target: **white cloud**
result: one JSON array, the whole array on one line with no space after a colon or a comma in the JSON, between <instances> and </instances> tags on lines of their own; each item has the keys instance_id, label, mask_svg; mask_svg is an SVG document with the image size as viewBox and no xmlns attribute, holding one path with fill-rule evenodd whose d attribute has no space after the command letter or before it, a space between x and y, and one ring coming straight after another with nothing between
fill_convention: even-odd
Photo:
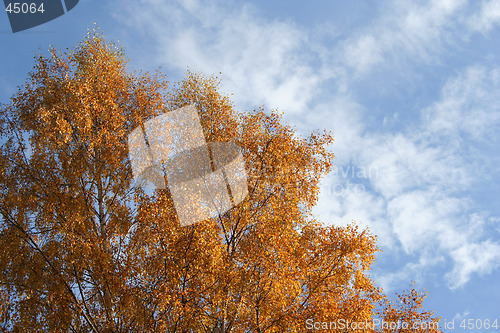
<instances>
[{"instance_id":1,"label":"white cloud","mask_svg":"<svg viewBox=\"0 0 500 333\"><path fill-rule=\"evenodd\" d=\"M180 70L184 70L189 67L207 74L222 72L223 84L228 92L234 92L237 105L264 105L269 108L278 108L291 112L301 112L310 101L319 85L329 74L311 68L310 63L311 59L308 47L308 36L292 23L278 20L267 21L261 18L256 9L250 5L244 5L240 7L230 6L223 2L214 2L206 6L195 0L181 2L161 3L149 0L139 4L130 4L127 8L130 13L140 11L140 16L130 15L135 19L129 23L142 28L156 43L156 62Z\"/></svg>"},{"instance_id":2,"label":"white cloud","mask_svg":"<svg viewBox=\"0 0 500 333\"><path fill-rule=\"evenodd\" d=\"M455 198L443 197L431 190L425 190L421 191L414 191L406 193L393 199L388 202L388 217L392 222L394 231L406 252L415 252L433 244L440 239L439 234L443 232L449 232L450 226L449 216L453 216L461 211L460 208L461 200ZM439 244L442 246L446 244Z\"/></svg>"},{"instance_id":3,"label":"white cloud","mask_svg":"<svg viewBox=\"0 0 500 333\"><path fill-rule=\"evenodd\" d=\"M500 0L491 0L489 1L482 1L480 13L478 13L472 16L469 21L471 28L484 34L487 33L495 27L495 25L500 25Z\"/></svg>"},{"instance_id":4,"label":"white cloud","mask_svg":"<svg viewBox=\"0 0 500 333\"><path fill-rule=\"evenodd\" d=\"M376 135L364 145L365 149L359 152L359 162L378 172L370 179L375 190L382 194L385 198L389 199L415 188L444 185L449 188L456 188L463 187L467 182L464 172L461 168L462 162L460 158L447 153L441 149L420 143L412 133L388 134Z\"/></svg>"},{"instance_id":5,"label":"white cloud","mask_svg":"<svg viewBox=\"0 0 500 333\"><path fill-rule=\"evenodd\" d=\"M397 279L407 279L418 272L429 271L436 265L444 266L440 262L424 258L431 257L448 258L452 265L452 271L447 275L450 287L455 288L464 284L475 274L487 273L494 269L499 261L495 251L500 244L485 240L498 218L492 217L487 224L488 213L474 212L474 199L467 194L486 176L477 172L478 159L490 159L486 153L481 153L478 143L500 141L500 136L496 130L500 123L500 99L497 93L500 89L499 70L475 66L471 66L444 84L440 99L422 110L421 122L399 133L370 132L361 124L364 109L353 101L340 103L344 111L338 109L324 118L339 128L340 136L348 139L335 142L334 151L339 151L341 156L336 173L325 179L316 213L334 223L348 222L353 219L361 221L379 235L380 244L395 251L400 247L411 256L417 256L419 262L425 262L427 266L410 261L400 269L384 278L387 284L394 284ZM349 172L345 172L346 168L371 170L366 177L360 177ZM480 260L474 257L485 251L489 251L489 255ZM476 158L472 159L468 152L471 148L475 150ZM461 255L468 250L472 251L467 257ZM318 118L325 114L320 113L313 116Z\"/></svg>"},{"instance_id":6,"label":"white cloud","mask_svg":"<svg viewBox=\"0 0 500 333\"><path fill-rule=\"evenodd\" d=\"M360 75L383 66L389 66L393 69L403 70L409 62L428 62L447 45L451 42L450 37L450 29L461 20L461 12L466 2L462 0L456 1L443 0L441 1L430 1L423 4L414 2L393 2L387 6L383 15L359 32L344 41L344 57L346 64L354 69L356 74Z\"/></svg>"},{"instance_id":7,"label":"white cloud","mask_svg":"<svg viewBox=\"0 0 500 333\"><path fill-rule=\"evenodd\" d=\"M436 141L446 137L456 144L461 144L455 140L463 139L463 134L467 134L469 139L481 140L482 137L487 139L496 134L495 125L500 123L500 97L497 92L500 87L500 68L490 70L480 66L471 66L455 79L448 81L443 89L442 100L423 111L425 135Z\"/></svg>"},{"instance_id":8,"label":"white cloud","mask_svg":"<svg viewBox=\"0 0 500 333\"><path fill-rule=\"evenodd\" d=\"M414 281L419 284L426 280L425 273L427 273L429 267L435 267L439 265L444 265L446 261L445 257L441 255L437 255L429 253L424 253L419 256L418 261L406 263L401 269L394 271L375 274L375 279L377 282L386 292L398 289L401 282L406 284L410 281Z\"/></svg>"},{"instance_id":9,"label":"white cloud","mask_svg":"<svg viewBox=\"0 0 500 333\"><path fill-rule=\"evenodd\" d=\"M311 128L327 128L335 131L333 133L335 140L335 154L336 158L335 163L340 164L349 163L354 151L357 151L361 146L365 144L363 135L366 130L365 126L363 122L364 107L350 97L343 94L335 94L335 92L328 92L332 95L327 102L320 104L316 104L313 108L309 108L309 112L296 116L298 128L302 131L306 133L310 132Z\"/></svg>"},{"instance_id":10,"label":"white cloud","mask_svg":"<svg viewBox=\"0 0 500 333\"><path fill-rule=\"evenodd\" d=\"M447 274L451 288L456 288L464 285L470 278L472 274L479 274L481 275L489 273L500 266L500 244L492 242L491 240L487 240L480 243L467 244L467 243L452 251L450 256L455 260L456 265L453 271Z\"/></svg>"},{"instance_id":11,"label":"white cloud","mask_svg":"<svg viewBox=\"0 0 500 333\"><path fill-rule=\"evenodd\" d=\"M459 323L463 323L461 322L467 319L470 318L470 311L468 310L466 310L462 313L455 313L454 318L453 316L453 321Z\"/></svg>"},{"instance_id":12,"label":"white cloud","mask_svg":"<svg viewBox=\"0 0 500 333\"><path fill-rule=\"evenodd\" d=\"M360 72L364 72L368 70L373 66L383 61L383 46L379 39L372 35L363 35L346 44L345 52L345 60L347 64Z\"/></svg>"},{"instance_id":13,"label":"white cloud","mask_svg":"<svg viewBox=\"0 0 500 333\"><path fill-rule=\"evenodd\" d=\"M350 170L345 169L336 174L334 173L326 176L322 183L321 191L317 205L314 210L314 213L319 216L327 224L346 225L352 222L353 220L370 229L371 232L378 236L378 241L377 245L383 248L396 248L395 239L391 224L386 217L386 205L384 199L369 191L361 184L348 181L342 176L342 172L350 173Z\"/></svg>"}]
</instances>

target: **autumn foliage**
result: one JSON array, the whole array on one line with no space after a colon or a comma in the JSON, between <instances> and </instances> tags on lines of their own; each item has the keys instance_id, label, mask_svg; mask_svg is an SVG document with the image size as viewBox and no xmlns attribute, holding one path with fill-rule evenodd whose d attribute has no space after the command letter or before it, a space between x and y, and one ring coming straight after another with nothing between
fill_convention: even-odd
<instances>
[{"instance_id":1,"label":"autumn foliage","mask_svg":"<svg viewBox=\"0 0 500 333\"><path fill-rule=\"evenodd\" d=\"M170 87L162 73L149 74L128 72L122 50L106 42L99 33L90 33L75 49L62 52L52 49L49 56L39 55L26 83L1 110L0 201L0 328L5 331L20 332L307 332L306 322L364 322L379 318L389 321L436 322L431 313L422 309L423 295L413 289L395 306L367 275L377 250L375 236L353 224L347 227L326 227L312 217L311 210L317 200L320 177L330 170L333 156L327 148L333 138L327 133L314 133L305 139L298 136L291 127L284 125L279 114L261 109L250 112L236 112L229 98L218 92L218 80L189 72L184 80ZM147 119L192 103L197 107L207 142L234 142L241 148L247 170L249 195L242 203L221 216L186 227L180 227L169 190L145 191L134 183L127 148L127 135ZM373 329L343 330L365 332L396 331L375 326ZM407 330L411 332L439 332L436 326L432 329Z\"/></svg>"}]
</instances>

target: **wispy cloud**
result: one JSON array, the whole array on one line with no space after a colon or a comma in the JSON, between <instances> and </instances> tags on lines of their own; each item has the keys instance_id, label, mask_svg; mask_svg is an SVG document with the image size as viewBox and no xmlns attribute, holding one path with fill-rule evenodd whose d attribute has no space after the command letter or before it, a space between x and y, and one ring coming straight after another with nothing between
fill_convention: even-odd
<instances>
[{"instance_id":1,"label":"wispy cloud","mask_svg":"<svg viewBox=\"0 0 500 333\"><path fill-rule=\"evenodd\" d=\"M390 66L394 70L403 70L408 63L426 63L439 60L437 56L446 46L453 42L452 30L461 22L462 12L466 4L463 0L455 1L441 0L443 1L415 2L392 2L386 6L383 14L372 23L343 41L342 46L344 51L343 58L346 64L352 68L356 76L365 74L372 70Z\"/></svg>"},{"instance_id":2,"label":"wispy cloud","mask_svg":"<svg viewBox=\"0 0 500 333\"><path fill-rule=\"evenodd\" d=\"M497 25L500 25L500 0L491 0L489 1L482 1L481 6L480 12L474 15L469 19L469 23L473 29L482 33L487 33L491 30Z\"/></svg>"},{"instance_id":3,"label":"wispy cloud","mask_svg":"<svg viewBox=\"0 0 500 333\"><path fill-rule=\"evenodd\" d=\"M360 219L369 225L382 239L382 244L395 244L383 237L395 238L406 253L420 257L445 255L453 261L453 271L448 275L450 288L460 287L475 273L481 274L500 264L500 256L496 248L500 245L487 237L496 227L486 212L475 212L474 198L467 194L481 183L482 179L499 170L497 164L489 162L490 157L480 144L486 140L496 146L500 141L500 136L497 130L500 125L500 101L496 92L500 90L497 69L471 66L458 76L449 80L444 86L439 100L422 110L419 124L398 133L377 133L365 132L354 144L342 149L343 154L349 153L350 159L355 162L353 168L370 170L366 177L335 173L327 177L317 210L318 214L329 217L336 223L341 220ZM490 254L476 261L474 255L485 251ZM396 272L391 277L406 277L408 273ZM327 190L332 188L347 188L345 192ZM477 163L482 163L483 173L478 173ZM403 270L411 269L414 265L406 265ZM471 158L470 150L475 152L475 158ZM468 257L462 255L470 250Z\"/></svg>"},{"instance_id":4,"label":"wispy cloud","mask_svg":"<svg viewBox=\"0 0 500 333\"><path fill-rule=\"evenodd\" d=\"M500 123L500 96L496 92L500 85L500 68L489 69L482 66L470 66L455 79L448 81L442 90L442 99L423 112L425 135L436 142L445 143L457 147L466 140L480 140L497 135L496 128L492 125ZM443 142L443 137L448 140Z\"/></svg>"},{"instance_id":5,"label":"wispy cloud","mask_svg":"<svg viewBox=\"0 0 500 333\"><path fill-rule=\"evenodd\" d=\"M304 109L314 95L319 83L327 76L326 72L312 71L310 63L313 59L308 51L308 36L292 23L278 20L268 21L264 20L254 7L248 4L235 8L226 3L216 2L207 5L195 0L163 3L151 0L127 5L128 17L133 17L130 25L139 26L155 43L156 63L162 64L184 71L187 67L207 73L221 73L224 87L228 87L229 92L237 92L234 99L241 105L265 105L271 108L283 108L290 112L297 112Z\"/></svg>"},{"instance_id":6,"label":"wispy cloud","mask_svg":"<svg viewBox=\"0 0 500 333\"><path fill-rule=\"evenodd\" d=\"M464 285L470 278L472 274L478 274L482 275L491 272L500 266L500 244L494 242L490 240L486 240L479 243L472 244L468 243L459 247L451 252L451 256L455 260L456 265L453 271L447 274L451 287L454 288Z\"/></svg>"}]
</instances>

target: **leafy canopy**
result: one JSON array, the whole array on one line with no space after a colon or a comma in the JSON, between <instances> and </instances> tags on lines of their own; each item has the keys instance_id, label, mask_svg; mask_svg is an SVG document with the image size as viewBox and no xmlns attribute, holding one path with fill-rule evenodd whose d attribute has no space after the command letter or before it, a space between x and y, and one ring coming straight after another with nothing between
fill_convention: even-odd
<instances>
[{"instance_id":1,"label":"leafy canopy","mask_svg":"<svg viewBox=\"0 0 500 333\"><path fill-rule=\"evenodd\" d=\"M105 40L100 33L91 32L76 48L62 52L52 48L49 56L39 55L26 83L1 110L0 127L2 142L0 154L0 179L2 191L0 199L0 326L4 331L89 332L305 332L306 322L371 321L375 318L412 323L422 321L438 323L431 313L421 308L424 295L413 290L401 297L401 305L394 305L367 275L376 253L375 236L353 224L347 227L325 227L313 218L311 210L317 200L320 178L330 170L333 156L327 148L333 139L329 133L313 133L304 140L283 122L279 114L261 109L250 112L236 112L229 98L218 92L218 79L189 72L184 80L170 87L163 74L128 73L123 51ZM197 107L207 142L234 142L241 148L248 176L249 195L242 203L221 216L186 227L180 227L169 190L146 192L134 184L127 148L127 135L146 120L192 103ZM393 331L388 328L374 327L358 331ZM437 326L431 329L407 330L413 332L438 332Z\"/></svg>"}]
</instances>

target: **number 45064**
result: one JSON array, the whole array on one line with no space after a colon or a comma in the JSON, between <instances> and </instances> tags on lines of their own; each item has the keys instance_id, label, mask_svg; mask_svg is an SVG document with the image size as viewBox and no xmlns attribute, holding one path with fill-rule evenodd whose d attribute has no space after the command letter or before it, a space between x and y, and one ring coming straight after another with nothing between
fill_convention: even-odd
<instances>
[{"instance_id":1,"label":"number 45064","mask_svg":"<svg viewBox=\"0 0 500 333\"><path fill-rule=\"evenodd\" d=\"M492 323L489 319L482 320L482 319L473 320L475 319L468 319L467 321L463 319L460 325L461 328L466 329L472 330L473 329L477 330L484 329L488 330L491 328L498 329L499 326L497 320L496 318Z\"/></svg>"},{"instance_id":2,"label":"number 45064","mask_svg":"<svg viewBox=\"0 0 500 333\"><path fill-rule=\"evenodd\" d=\"M44 8L42 2L38 7L36 3L9 3L6 9L7 12L16 14L21 13L25 14L29 13L33 14L38 12L40 13L44 13Z\"/></svg>"}]
</instances>

